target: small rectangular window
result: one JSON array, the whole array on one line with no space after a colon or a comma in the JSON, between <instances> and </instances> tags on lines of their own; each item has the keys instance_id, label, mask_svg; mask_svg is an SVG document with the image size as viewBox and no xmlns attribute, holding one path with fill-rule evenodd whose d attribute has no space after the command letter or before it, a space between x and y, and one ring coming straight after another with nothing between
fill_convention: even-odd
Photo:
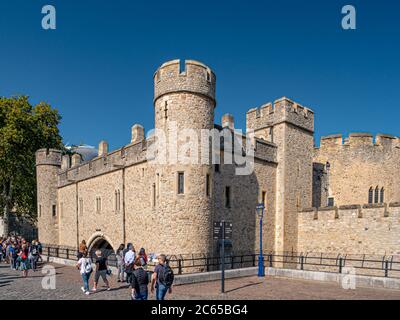
<instances>
[{"instance_id":1,"label":"small rectangular window","mask_svg":"<svg viewBox=\"0 0 400 320\"><path fill-rule=\"evenodd\" d=\"M210 196L210 176L208 173L206 176L206 196Z\"/></svg>"},{"instance_id":2,"label":"small rectangular window","mask_svg":"<svg viewBox=\"0 0 400 320\"><path fill-rule=\"evenodd\" d=\"M40 204L39 206L39 209L38 212L39 210L38 214L40 218L42 213L42 208Z\"/></svg>"},{"instance_id":3,"label":"small rectangular window","mask_svg":"<svg viewBox=\"0 0 400 320\"><path fill-rule=\"evenodd\" d=\"M215 166L214 164L215 172L218 172L219 174L220 170L220 165L219 164L215 164Z\"/></svg>"},{"instance_id":4,"label":"small rectangular window","mask_svg":"<svg viewBox=\"0 0 400 320\"><path fill-rule=\"evenodd\" d=\"M225 189L225 206L226 208L230 208L231 206L231 190L229 186L226 186Z\"/></svg>"},{"instance_id":5,"label":"small rectangular window","mask_svg":"<svg viewBox=\"0 0 400 320\"><path fill-rule=\"evenodd\" d=\"M334 198L333 197L329 197L328 200L328 205L327 203L328 207L330 207L334 206Z\"/></svg>"},{"instance_id":6,"label":"small rectangular window","mask_svg":"<svg viewBox=\"0 0 400 320\"><path fill-rule=\"evenodd\" d=\"M55 217L57 212L56 211L56 205L52 205L52 216Z\"/></svg>"},{"instance_id":7,"label":"small rectangular window","mask_svg":"<svg viewBox=\"0 0 400 320\"><path fill-rule=\"evenodd\" d=\"M182 172L178 172L178 194L184 194L184 173Z\"/></svg>"}]
</instances>

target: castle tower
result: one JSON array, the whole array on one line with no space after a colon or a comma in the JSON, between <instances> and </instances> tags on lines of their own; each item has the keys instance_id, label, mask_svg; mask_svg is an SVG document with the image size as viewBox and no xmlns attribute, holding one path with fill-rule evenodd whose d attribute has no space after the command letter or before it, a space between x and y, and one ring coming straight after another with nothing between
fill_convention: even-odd
<instances>
[{"instance_id":1,"label":"castle tower","mask_svg":"<svg viewBox=\"0 0 400 320\"><path fill-rule=\"evenodd\" d=\"M216 78L213 72L204 64L190 60L185 60L185 70L180 70L180 59L164 63L155 73L154 78L155 94L154 98L155 128L165 132L168 148L176 144L176 153L168 149L166 165L154 165L155 176L154 181L154 209L164 225L163 229L179 233L179 236L172 237L167 234L160 242L165 244L164 251L174 253L194 253L209 252L212 247L212 235L211 231L212 219L212 198L207 189L212 180L213 173L211 164L200 161L201 154L201 129L213 129L214 125L215 91ZM195 136L190 134L186 129L190 129ZM179 158L185 155L185 159ZM174 243L170 242L173 237Z\"/></svg>"},{"instance_id":2,"label":"castle tower","mask_svg":"<svg viewBox=\"0 0 400 320\"><path fill-rule=\"evenodd\" d=\"M60 150L50 149L41 149L36 152L36 165L37 187L37 199L38 221L39 238L42 243L51 244L58 244L59 242L58 228L57 189L58 179L57 174L61 167L62 157L62 153Z\"/></svg>"},{"instance_id":3,"label":"castle tower","mask_svg":"<svg viewBox=\"0 0 400 320\"><path fill-rule=\"evenodd\" d=\"M276 176L276 193L275 232L275 245L274 250L279 252L297 250L297 231L298 221L297 217L298 211L302 208L310 207L312 203L312 178L313 170L312 165L313 147L314 115L313 111L298 104L284 97L278 100L273 104L269 103L258 109L251 109L246 114L247 128L255 131L255 136L274 143L278 146L277 151L277 158L278 164Z\"/></svg>"}]
</instances>

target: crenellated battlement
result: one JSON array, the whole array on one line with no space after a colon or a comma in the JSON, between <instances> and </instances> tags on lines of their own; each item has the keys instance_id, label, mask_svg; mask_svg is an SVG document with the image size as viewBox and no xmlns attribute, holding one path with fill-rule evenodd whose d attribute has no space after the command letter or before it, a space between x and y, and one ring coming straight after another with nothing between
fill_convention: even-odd
<instances>
[{"instance_id":1,"label":"crenellated battlement","mask_svg":"<svg viewBox=\"0 0 400 320\"><path fill-rule=\"evenodd\" d=\"M400 148L400 138L391 135L383 134L377 134L374 140L373 134L367 133L350 133L348 137L344 137L340 134L336 134L322 137L320 140L320 149L328 149L346 147L361 147L365 146L367 147L378 146L390 148L394 148L395 147Z\"/></svg>"},{"instance_id":2,"label":"crenellated battlement","mask_svg":"<svg viewBox=\"0 0 400 320\"><path fill-rule=\"evenodd\" d=\"M99 156L91 160L73 165L70 159L65 158L70 156L66 154L63 158L63 164L66 164L62 168L59 174L59 187L107 173L132 165L144 162L146 161L146 152L148 147L153 143L152 139L144 139L138 142L132 143L109 153Z\"/></svg>"},{"instance_id":3,"label":"crenellated battlement","mask_svg":"<svg viewBox=\"0 0 400 320\"><path fill-rule=\"evenodd\" d=\"M258 108L251 108L246 114L247 129L258 130L278 124L282 122L287 122L306 130L312 132L314 131L314 112L310 109L299 104L285 97L277 100L273 103L267 103Z\"/></svg>"},{"instance_id":4,"label":"crenellated battlement","mask_svg":"<svg viewBox=\"0 0 400 320\"><path fill-rule=\"evenodd\" d=\"M215 105L215 91L216 77L213 71L209 67L202 63L192 60L185 60L185 69L181 70L180 60L178 59L167 62L160 66L154 74L154 102L165 94L177 92L187 92L199 94L206 96L213 100Z\"/></svg>"},{"instance_id":5,"label":"crenellated battlement","mask_svg":"<svg viewBox=\"0 0 400 320\"><path fill-rule=\"evenodd\" d=\"M35 152L36 161L36 166L40 165L44 165L61 166L62 151L61 150L51 149L40 149Z\"/></svg>"},{"instance_id":6,"label":"crenellated battlement","mask_svg":"<svg viewBox=\"0 0 400 320\"><path fill-rule=\"evenodd\" d=\"M299 212L299 217L302 222L312 221L314 220L329 221L345 219L377 219L390 217L395 218L400 218L400 203L394 203L354 205L347 205L330 207L314 208L305 208Z\"/></svg>"}]
</instances>

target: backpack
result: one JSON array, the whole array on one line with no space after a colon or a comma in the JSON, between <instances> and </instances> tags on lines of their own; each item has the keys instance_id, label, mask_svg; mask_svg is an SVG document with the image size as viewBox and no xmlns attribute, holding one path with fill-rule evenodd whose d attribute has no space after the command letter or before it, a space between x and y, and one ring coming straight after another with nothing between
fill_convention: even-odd
<instances>
[{"instance_id":1,"label":"backpack","mask_svg":"<svg viewBox=\"0 0 400 320\"><path fill-rule=\"evenodd\" d=\"M85 259L85 265L84 267L85 273L90 273L92 271L92 267L91 262L89 259Z\"/></svg>"},{"instance_id":2,"label":"backpack","mask_svg":"<svg viewBox=\"0 0 400 320\"><path fill-rule=\"evenodd\" d=\"M37 255L37 250L36 246L33 246L31 252L32 255Z\"/></svg>"},{"instance_id":3,"label":"backpack","mask_svg":"<svg viewBox=\"0 0 400 320\"><path fill-rule=\"evenodd\" d=\"M172 286L174 279L174 275L173 271L168 264L164 264L162 271L159 276L159 281L168 288Z\"/></svg>"}]
</instances>

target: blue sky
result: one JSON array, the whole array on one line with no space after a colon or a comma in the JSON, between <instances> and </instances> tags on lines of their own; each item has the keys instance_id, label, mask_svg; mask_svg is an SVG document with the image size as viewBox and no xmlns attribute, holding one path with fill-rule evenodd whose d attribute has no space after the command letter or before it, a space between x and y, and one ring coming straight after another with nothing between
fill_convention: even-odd
<instances>
[{"instance_id":1,"label":"blue sky","mask_svg":"<svg viewBox=\"0 0 400 320\"><path fill-rule=\"evenodd\" d=\"M153 72L165 61L177 58L199 60L210 66L217 74L217 96L216 123L220 122L221 115L228 112L235 116L236 127L245 127L245 111L285 95L313 109L316 116L316 141L321 136L335 133L366 132L400 135L399 125L400 43L399 2L394 0L300 1L289 0L273 1L150 1L58 0L0 0L0 96L22 94L29 95L33 104L44 100L58 109L63 118L60 128L65 143L84 143L95 145L102 139L109 141L112 149L130 143L130 127L135 123L141 123L148 130L153 127ZM57 12L57 30L47 32L41 28L41 7L47 4L55 5ZM344 31L341 27L341 8L347 4L355 5L357 12L357 30Z\"/></svg>"}]
</instances>

